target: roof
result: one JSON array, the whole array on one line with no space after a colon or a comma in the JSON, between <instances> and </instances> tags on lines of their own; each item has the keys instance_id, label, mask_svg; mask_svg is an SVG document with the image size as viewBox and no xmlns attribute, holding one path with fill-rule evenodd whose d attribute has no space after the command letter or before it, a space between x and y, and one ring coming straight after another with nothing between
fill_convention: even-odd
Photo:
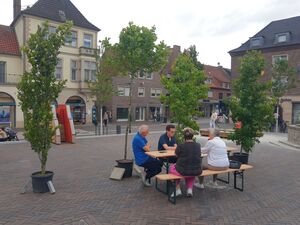
<instances>
[{"instance_id":1,"label":"roof","mask_svg":"<svg viewBox=\"0 0 300 225\"><path fill-rule=\"evenodd\" d=\"M80 27L96 31L100 31L100 29L88 21L76 7L70 0L38 0L33 6L22 11L19 14L14 20L12 23L13 26L14 24L22 14L35 16L54 21L59 22L65 22L65 20L72 20L74 25ZM64 14L65 18L66 19L62 18L62 14Z\"/></svg>"},{"instance_id":2,"label":"roof","mask_svg":"<svg viewBox=\"0 0 300 225\"><path fill-rule=\"evenodd\" d=\"M14 28L9 26L0 25L0 54L12 55L21 56L19 44L17 38Z\"/></svg>"},{"instance_id":3,"label":"roof","mask_svg":"<svg viewBox=\"0 0 300 225\"><path fill-rule=\"evenodd\" d=\"M227 71L222 67L221 66L217 67L208 65L204 65L204 72L207 77L212 77L216 79L221 82L228 83L230 83L230 78Z\"/></svg>"},{"instance_id":4,"label":"roof","mask_svg":"<svg viewBox=\"0 0 300 225\"><path fill-rule=\"evenodd\" d=\"M300 44L300 16L296 16L298 17L294 17L280 20L274 21L269 24L256 34L252 37L263 37L263 43L261 46L255 47L250 47L250 39L239 47L230 51L229 53L243 52L244 51L255 49L262 49L283 46L288 46L293 45ZM276 34L280 34L281 33L290 33L290 40L286 42L280 43L276 43L275 40Z\"/></svg>"}]
</instances>

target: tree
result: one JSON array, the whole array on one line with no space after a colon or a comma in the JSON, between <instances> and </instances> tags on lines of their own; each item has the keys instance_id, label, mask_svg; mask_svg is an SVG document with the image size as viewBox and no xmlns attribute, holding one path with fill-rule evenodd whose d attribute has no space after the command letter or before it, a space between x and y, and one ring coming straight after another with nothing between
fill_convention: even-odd
<instances>
[{"instance_id":1,"label":"tree","mask_svg":"<svg viewBox=\"0 0 300 225\"><path fill-rule=\"evenodd\" d=\"M95 104L97 111L97 119L100 123L100 134L104 133L103 132L103 120L102 116L103 114L102 109L104 104L108 102L112 97L114 93L114 90L112 78L114 74L112 69L110 66L109 57L106 55L110 53L108 52L107 51L105 55L106 46L109 47L108 43L109 39L104 39L106 40L100 41L101 45L98 50L97 50L95 55L96 63L96 76L94 81L85 81L88 82L88 85L91 92L91 96L96 98L95 103Z\"/></svg>"},{"instance_id":2,"label":"tree","mask_svg":"<svg viewBox=\"0 0 300 225\"><path fill-rule=\"evenodd\" d=\"M278 60L273 64L272 73L272 94L274 97L276 101L276 107L277 117L279 114L279 110L280 98L287 93L288 90L295 87L296 77L296 73L294 68L289 67L288 62L287 60ZM276 118L276 132L278 132L278 118Z\"/></svg>"},{"instance_id":3,"label":"tree","mask_svg":"<svg viewBox=\"0 0 300 225\"><path fill-rule=\"evenodd\" d=\"M51 104L58 96L63 89L66 82L65 80L57 80L54 74L56 66L58 62L58 56L60 47L64 44L66 36L69 34L72 26L72 22L68 22L59 26L58 26L55 33L49 33L49 28L47 23L43 23L43 25L38 27L36 34L31 34L26 46L22 48L27 57L28 61L31 65L31 70L24 73L20 82L18 85L18 97L20 101L20 105L24 115L25 137L30 143L32 150L37 153L41 164L41 174L44 175L46 170L46 165L48 156L48 152L51 147L51 141L57 127L53 127L51 123L53 119L53 115L51 111Z\"/></svg>"},{"instance_id":4,"label":"tree","mask_svg":"<svg viewBox=\"0 0 300 225\"><path fill-rule=\"evenodd\" d=\"M271 82L260 82L261 77L266 75L263 73L265 62L261 53L257 51L251 51L246 53L241 62L239 70L240 74L239 78L234 81L233 86L233 91L234 95L228 102L232 115L232 120L235 122L241 121L242 125L241 129L234 128L234 133L229 136L230 139L234 141L239 145L241 145L241 151L250 152L255 144L260 142L258 138L262 133L263 131L269 128L269 124L274 120L273 113L274 101L269 95L271 88Z\"/></svg>"},{"instance_id":5,"label":"tree","mask_svg":"<svg viewBox=\"0 0 300 225\"><path fill-rule=\"evenodd\" d=\"M134 81L141 72L145 73L149 73L160 70L166 63L167 61L168 50L167 47L163 41L156 44L157 40L156 30L155 26L149 28L142 26L138 26L131 22L126 28L123 28L119 36L119 42L114 45L110 47L112 57L111 61L114 67L118 69L118 74L125 76L129 76L130 81L129 84L130 89L129 94L128 120L128 124L126 128L125 142L124 159L127 159L127 151L128 133L131 132L132 112L132 86Z\"/></svg>"},{"instance_id":6,"label":"tree","mask_svg":"<svg viewBox=\"0 0 300 225\"><path fill-rule=\"evenodd\" d=\"M169 105L172 114L172 118L174 122L178 123L177 136L179 141L183 141L182 133L183 127L190 127L195 130L198 130L199 128L197 124L193 119L193 117L198 115L199 111L200 99L203 99L207 97L208 87L204 82L205 80L205 76L203 70L199 70L195 65L192 58L185 54L179 56L172 69L172 75L169 79L167 76L163 76L161 80L163 85L167 90L169 94L162 96L162 100L164 103Z\"/></svg>"},{"instance_id":7,"label":"tree","mask_svg":"<svg viewBox=\"0 0 300 225\"><path fill-rule=\"evenodd\" d=\"M198 58L199 53L197 52L196 47L195 45L191 45L189 48L184 50L184 54L188 55L190 57L194 64L197 69L202 70L204 69L204 65L200 62L199 63L197 56Z\"/></svg>"}]
</instances>

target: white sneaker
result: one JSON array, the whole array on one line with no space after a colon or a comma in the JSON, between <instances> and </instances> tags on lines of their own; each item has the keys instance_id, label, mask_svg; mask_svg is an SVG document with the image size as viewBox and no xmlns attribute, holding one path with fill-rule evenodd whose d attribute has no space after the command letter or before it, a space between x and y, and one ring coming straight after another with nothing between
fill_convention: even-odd
<instances>
[{"instance_id":1,"label":"white sneaker","mask_svg":"<svg viewBox=\"0 0 300 225\"><path fill-rule=\"evenodd\" d=\"M188 190L187 188L187 197L192 197L193 195L193 191L190 187Z\"/></svg>"},{"instance_id":2,"label":"white sneaker","mask_svg":"<svg viewBox=\"0 0 300 225\"><path fill-rule=\"evenodd\" d=\"M204 187L205 189L204 184L196 183L194 183L194 187L195 187L199 189L204 189Z\"/></svg>"},{"instance_id":3,"label":"white sneaker","mask_svg":"<svg viewBox=\"0 0 300 225\"><path fill-rule=\"evenodd\" d=\"M180 188L178 189L176 189L176 197L179 196L183 195L182 194L182 192ZM174 196L174 191L171 195L172 199Z\"/></svg>"},{"instance_id":4,"label":"white sneaker","mask_svg":"<svg viewBox=\"0 0 300 225\"><path fill-rule=\"evenodd\" d=\"M146 181L145 173L141 172L141 174L140 174L142 182L145 187L151 187L152 185L151 184L147 179Z\"/></svg>"}]
</instances>

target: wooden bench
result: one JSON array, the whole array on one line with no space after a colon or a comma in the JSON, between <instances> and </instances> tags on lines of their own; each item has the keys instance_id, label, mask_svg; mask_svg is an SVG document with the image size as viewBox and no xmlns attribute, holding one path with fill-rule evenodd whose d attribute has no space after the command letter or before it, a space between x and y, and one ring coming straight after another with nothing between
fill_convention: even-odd
<instances>
[{"instance_id":1,"label":"wooden bench","mask_svg":"<svg viewBox=\"0 0 300 225\"><path fill-rule=\"evenodd\" d=\"M176 193L176 181L179 180L184 179L184 177L171 174L160 174L156 175L156 189L161 192L168 195L168 200L174 204L176 204L176 195L173 197L171 197L172 193ZM234 173L234 188L240 191L244 191L244 171L253 168L253 166L246 164L242 164L240 168L241 169L230 169L219 171L208 170L203 170L200 176L203 176L201 177L216 175L228 173ZM167 187L166 191L163 190L159 188L158 184L158 180L161 181L166 181L167 183ZM237 182L237 177L240 177L241 181L241 187L238 187ZM224 181L229 184L229 176L228 178L228 182Z\"/></svg>"}]
</instances>

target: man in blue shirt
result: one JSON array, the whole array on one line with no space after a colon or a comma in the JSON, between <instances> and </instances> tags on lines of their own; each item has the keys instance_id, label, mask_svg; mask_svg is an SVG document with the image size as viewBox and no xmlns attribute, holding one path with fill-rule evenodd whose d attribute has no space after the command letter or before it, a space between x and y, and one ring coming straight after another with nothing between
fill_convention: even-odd
<instances>
[{"instance_id":1,"label":"man in blue shirt","mask_svg":"<svg viewBox=\"0 0 300 225\"><path fill-rule=\"evenodd\" d=\"M176 132L176 129L174 125L171 124L166 126L166 132L160 136L160 138L158 144L158 150L176 150L177 146L176 140L174 136ZM176 163L177 159L177 157L169 157L168 160L169 163ZM164 159L163 161L165 161Z\"/></svg>"},{"instance_id":2,"label":"man in blue shirt","mask_svg":"<svg viewBox=\"0 0 300 225\"><path fill-rule=\"evenodd\" d=\"M135 158L135 163L139 166L144 167L144 169L146 174L145 176L142 172L142 181L145 186L151 186L151 178L161 172L162 163L158 160L147 155L145 152L150 151L150 145L147 140L146 137L149 133L149 127L146 125L141 125L138 132L134 137L132 141L132 147Z\"/></svg>"}]
</instances>

